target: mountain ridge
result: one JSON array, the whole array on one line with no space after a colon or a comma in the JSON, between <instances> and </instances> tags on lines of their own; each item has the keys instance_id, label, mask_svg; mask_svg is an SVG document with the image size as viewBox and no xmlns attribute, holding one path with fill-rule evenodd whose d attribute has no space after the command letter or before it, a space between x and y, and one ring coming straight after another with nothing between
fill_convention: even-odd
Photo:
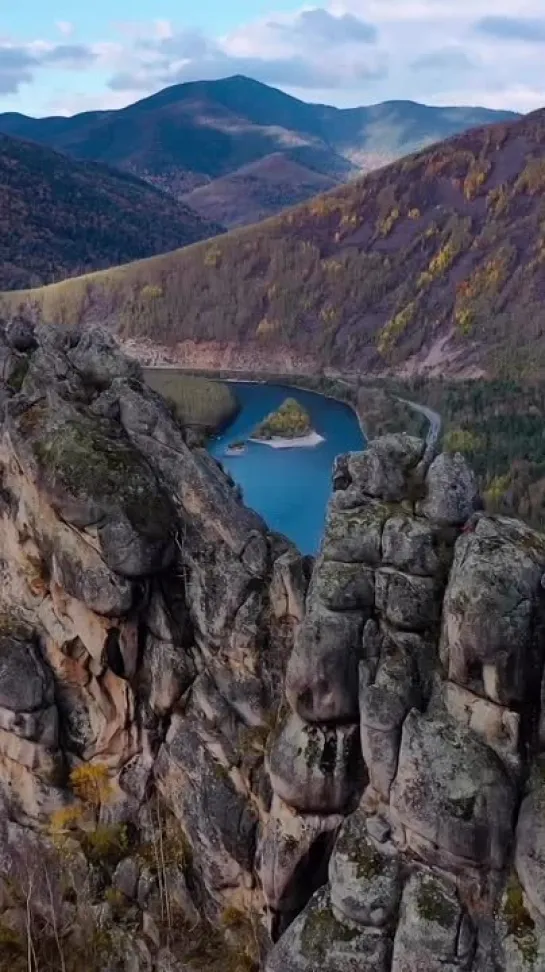
<instances>
[{"instance_id":1,"label":"mountain ridge","mask_svg":"<svg viewBox=\"0 0 545 972\"><path fill-rule=\"evenodd\" d=\"M340 183L364 171L474 125L518 117L514 113L463 107L438 108L413 102L391 101L365 107L343 109L304 102L279 90L241 75L215 81L198 81L172 86L120 109L38 119L14 113L0 114L0 131L46 144L77 158L97 160L135 174L183 199L187 193L218 179L232 176L244 167L281 152L291 162ZM268 216L294 201L290 193L266 211ZM311 175L303 173L300 185L314 182ZM245 221L252 221L256 211L250 206ZM244 195L239 196L239 210L244 211ZM267 177L260 194L267 196Z\"/></svg>"},{"instance_id":2,"label":"mountain ridge","mask_svg":"<svg viewBox=\"0 0 545 972\"><path fill-rule=\"evenodd\" d=\"M545 158L545 109L515 122L475 129L399 161L264 222L173 253L39 291L11 296L11 305L31 302L49 319L108 322L124 339L167 346L174 359L194 366L231 367L289 370L411 374L442 372L459 376L545 374L545 329L541 307L545 291ZM150 302L144 295L154 286L158 297Z\"/></svg>"},{"instance_id":3,"label":"mountain ridge","mask_svg":"<svg viewBox=\"0 0 545 972\"><path fill-rule=\"evenodd\" d=\"M101 163L76 161L54 150L22 139L0 134L0 199L3 232L0 242L0 287L31 286L131 259L143 258L178 245L184 245L218 233L223 227L205 220L182 203L133 175L109 168Z\"/></svg>"}]
</instances>

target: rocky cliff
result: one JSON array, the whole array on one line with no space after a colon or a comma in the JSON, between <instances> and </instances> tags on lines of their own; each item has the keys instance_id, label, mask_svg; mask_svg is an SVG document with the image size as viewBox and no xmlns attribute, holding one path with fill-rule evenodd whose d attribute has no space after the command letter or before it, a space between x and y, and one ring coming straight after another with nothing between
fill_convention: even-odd
<instances>
[{"instance_id":1,"label":"rocky cliff","mask_svg":"<svg viewBox=\"0 0 545 972\"><path fill-rule=\"evenodd\" d=\"M0 968L100 972L251 972L520 972L545 968L545 768L544 611L545 538L516 521L483 514L473 474L459 455L433 455L421 440L398 434L373 441L366 452L338 459L323 545L313 566L244 506L234 484L204 450L192 449L165 401L143 384L138 369L101 330L83 333L10 323L2 337L0 679Z\"/></svg>"}]
</instances>

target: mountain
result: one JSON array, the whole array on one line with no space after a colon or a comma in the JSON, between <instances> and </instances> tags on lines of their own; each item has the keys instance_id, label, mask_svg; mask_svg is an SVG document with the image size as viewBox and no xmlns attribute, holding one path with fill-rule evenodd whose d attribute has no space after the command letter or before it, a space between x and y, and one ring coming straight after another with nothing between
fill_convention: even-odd
<instances>
[{"instance_id":1,"label":"mountain","mask_svg":"<svg viewBox=\"0 0 545 972\"><path fill-rule=\"evenodd\" d=\"M11 303L32 300L56 318L105 321L128 337L170 346L188 364L284 371L289 370L414 374L423 372L474 375L545 374L545 113L544 109L515 122L476 129L397 162L265 222L174 253L85 278L85 287L70 281L51 288L13 297ZM147 284L160 288L160 296L152 302L135 297Z\"/></svg>"},{"instance_id":2,"label":"mountain","mask_svg":"<svg viewBox=\"0 0 545 972\"><path fill-rule=\"evenodd\" d=\"M203 198L206 211L219 222L226 186L218 186L219 212L209 205L215 194L214 180L241 172L241 180L246 178L245 167L268 160L264 170L253 171L254 186L262 179L264 183L253 190L262 199L256 210L270 215L300 198L314 195L317 177L323 176L337 183L469 127L517 117L514 113L467 107L437 108L400 100L352 110L309 104L251 79L237 76L217 81L192 82L173 86L120 110L88 112L69 117L32 118L15 113L0 114L0 131L46 144L75 157L95 160L129 171L180 197L212 182L212 187ZM270 167L277 167L278 152L292 165L291 180L284 195L277 188L271 193ZM247 210L248 219L252 220L257 207L250 205ZM233 222L240 223L239 209Z\"/></svg>"},{"instance_id":3,"label":"mountain","mask_svg":"<svg viewBox=\"0 0 545 972\"><path fill-rule=\"evenodd\" d=\"M7 289L32 286L125 261L141 258L217 234L222 228L201 217L182 203L135 177L92 162L78 162L52 150L21 139L0 135L0 207L2 231L0 237L0 287Z\"/></svg>"},{"instance_id":4,"label":"mountain","mask_svg":"<svg viewBox=\"0 0 545 972\"><path fill-rule=\"evenodd\" d=\"M259 222L276 211L305 201L334 187L336 182L333 178L301 165L286 155L279 152L242 167L230 175L224 176L183 195L184 202L206 219L218 219L224 226L233 227Z\"/></svg>"}]
</instances>

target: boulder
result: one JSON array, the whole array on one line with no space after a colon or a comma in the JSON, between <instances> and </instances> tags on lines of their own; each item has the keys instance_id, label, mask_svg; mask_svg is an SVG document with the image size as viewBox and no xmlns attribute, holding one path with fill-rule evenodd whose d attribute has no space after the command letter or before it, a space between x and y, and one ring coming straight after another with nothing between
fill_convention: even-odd
<instances>
[{"instance_id":1,"label":"boulder","mask_svg":"<svg viewBox=\"0 0 545 972\"><path fill-rule=\"evenodd\" d=\"M410 654L395 649L383 654L375 676L371 682L369 668L365 662L360 665L360 714L362 754L368 771L370 784L379 797L387 803L389 799L390 788L397 771L402 724L408 711L420 701L418 674Z\"/></svg>"},{"instance_id":2,"label":"boulder","mask_svg":"<svg viewBox=\"0 0 545 972\"><path fill-rule=\"evenodd\" d=\"M334 722L355 720L358 716L357 670L362 654L363 615L357 612L331 612L315 600L309 598L305 619L297 631L294 648L288 663L285 686L287 698L292 708L304 719L310 722Z\"/></svg>"},{"instance_id":3,"label":"boulder","mask_svg":"<svg viewBox=\"0 0 545 972\"><path fill-rule=\"evenodd\" d=\"M381 558L381 544L383 527L391 512L388 506L378 501L362 497L356 507L346 509L342 507L347 498L345 492L336 492L329 503L325 531L321 551L324 559L344 563L365 563L371 566L377 565Z\"/></svg>"},{"instance_id":4,"label":"boulder","mask_svg":"<svg viewBox=\"0 0 545 972\"><path fill-rule=\"evenodd\" d=\"M141 577L165 568L171 562L173 550L171 535L174 513L170 500L151 468L123 436L113 422L93 417L87 412L65 403L52 390L48 396L30 407L20 403L9 412L7 426L10 444L25 473L38 487L55 512L74 527L95 527L104 559L109 568L124 577Z\"/></svg>"},{"instance_id":5,"label":"boulder","mask_svg":"<svg viewBox=\"0 0 545 972\"><path fill-rule=\"evenodd\" d=\"M166 803L180 824L180 846L190 846L195 869L206 890L216 915L226 901L225 895L232 889L252 887L258 817L248 796L239 790L228 769L211 755L201 737L198 722L174 714L164 743L155 762L154 772L158 787Z\"/></svg>"},{"instance_id":6,"label":"boulder","mask_svg":"<svg viewBox=\"0 0 545 972\"><path fill-rule=\"evenodd\" d=\"M329 872L331 903L333 911L341 921L345 920L350 924L380 928L390 925L396 916L402 889L402 868L399 856L382 854L369 836L364 812L360 808L347 818L341 829L330 861Z\"/></svg>"},{"instance_id":7,"label":"boulder","mask_svg":"<svg viewBox=\"0 0 545 972\"><path fill-rule=\"evenodd\" d=\"M307 906L268 955L265 964L265 972L344 972L389 972L389 940L380 930L349 925L339 921L332 911L329 894L325 888L315 894Z\"/></svg>"},{"instance_id":8,"label":"boulder","mask_svg":"<svg viewBox=\"0 0 545 972\"><path fill-rule=\"evenodd\" d=\"M266 764L274 793L290 806L301 812L309 814L341 814L354 795L362 791L364 779L361 759L358 727L354 725L330 727L304 723L297 715L292 714L271 737L268 748Z\"/></svg>"},{"instance_id":9,"label":"boulder","mask_svg":"<svg viewBox=\"0 0 545 972\"><path fill-rule=\"evenodd\" d=\"M391 972L459 972L471 969L475 948L475 932L468 917L464 913L456 895L455 887L435 874L416 871L410 878L403 892L398 928L395 935Z\"/></svg>"},{"instance_id":10,"label":"boulder","mask_svg":"<svg viewBox=\"0 0 545 972\"><path fill-rule=\"evenodd\" d=\"M389 624L401 629L420 632L432 628L437 624L440 614L440 591L436 580L432 578L415 576L387 567L378 569L375 576L376 609Z\"/></svg>"},{"instance_id":11,"label":"boulder","mask_svg":"<svg viewBox=\"0 0 545 972\"><path fill-rule=\"evenodd\" d=\"M390 792L390 808L396 819L406 829L406 840L411 849L425 861L456 873L473 869L502 870L512 841L512 823L516 797L514 785L496 754L472 733L452 719L426 716L412 710L404 721L397 774Z\"/></svg>"},{"instance_id":12,"label":"boulder","mask_svg":"<svg viewBox=\"0 0 545 972\"><path fill-rule=\"evenodd\" d=\"M385 523L382 535L382 563L413 575L433 577L445 569L446 549L442 549L441 540L437 532L430 524L406 515L391 516Z\"/></svg>"},{"instance_id":13,"label":"boulder","mask_svg":"<svg viewBox=\"0 0 545 972\"><path fill-rule=\"evenodd\" d=\"M543 609L543 592L541 579L545 565L545 538L515 521L500 517L481 517L472 532L462 535L456 543L454 560L444 599L440 654L449 679L501 705L521 704L530 681L537 677L536 658L537 647L534 641L535 619Z\"/></svg>"},{"instance_id":14,"label":"boulder","mask_svg":"<svg viewBox=\"0 0 545 972\"><path fill-rule=\"evenodd\" d=\"M382 436L369 442L366 452L349 454L347 465L350 482L369 496L389 502L396 502L417 497L420 486L417 468L425 450L425 445L422 440L403 433Z\"/></svg>"},{"instance_id":15,"label":"boulder","mask_svg":"<svg viewBox=\"0 0 545 972\"><path fill-rule=\"evenodd\" d=\"M442 453L434 459L428 470L425 482L425 496L417 505L417 513L436 523L442 525L463 525L475 511L481 508L476 477L463 456L459 453Z\"/></svg>"},{"instance_id":16,"label":"boulder","mask_svg":"<svg viewBox=\"0 0 545 972\"><path fill-rule=\"evenodd\" d=\"M524 799L520 809L516 832L515 866L517 875L533 914L540 917L545 925L545 781L542 777L542 770L536 770L531 791Z\"/></svg>"},{"instance_id":17,"label":"boulder","mask_svg":"<svg viewBox=\"0 0 545 972\"><path fill-rule=\"evenodd\" d=\"M360 564L347 564L339 562L321 560L315 568L312 581L311 595L319 599L330 611L346 611L355 610L360 611L368 618L374 606L375 583L374 578L374 571L370 568Z\"/></svg>"},{"instance_id":18,"label":"boulder","mask_svg":"<svg viewBox=\"0 0 545 972\"><path fill-rule=\"evenodd\" d=\"M15 621L6 617L1 619L0 642L0 707L15 713L31 713L51 706L54 701L54 686L51 672L43 660L40 652L31 634Z\"/></svg>"}]
</instances>

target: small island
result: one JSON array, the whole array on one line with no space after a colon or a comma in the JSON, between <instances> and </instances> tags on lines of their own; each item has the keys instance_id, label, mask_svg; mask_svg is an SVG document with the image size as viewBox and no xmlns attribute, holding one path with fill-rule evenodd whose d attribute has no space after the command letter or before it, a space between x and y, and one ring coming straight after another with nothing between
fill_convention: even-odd
<instances>
[{"instance_id":1,"label":"small island","mask_svg":"<svg viewBox=\"0 0 545 972\"><path fill-rule=\"evenodd\" d=\"M294 398L287 398L277 410L269 415L254 429L250 441L267 444L275 448L285 448L306 446L311 447L316 445L325 440L312 427L308 412Z\"/></svg>"}]
</instances>

